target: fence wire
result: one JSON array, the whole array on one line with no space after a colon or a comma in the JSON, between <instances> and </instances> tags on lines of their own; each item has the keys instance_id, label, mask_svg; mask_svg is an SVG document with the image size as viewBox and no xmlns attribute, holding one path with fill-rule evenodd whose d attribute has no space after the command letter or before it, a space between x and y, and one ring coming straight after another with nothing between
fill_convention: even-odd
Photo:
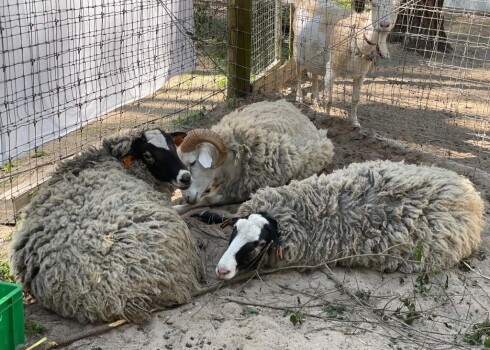
<instances>
[{"instance_id":1,"label":"fence wire","mask_svg":"<svg viewBox=\"0 0 490 350\"><path fill-rule=\"evenodd\" d=\"M0 5L0 66L1 165L0 178L0 223L15 223L14 198L18 206L25 204L59 161L70 157L91 145L98 145L104 137L131 128L171 122L172 127L179 128L184 122L202 120L209 111L226 98L227 83L230 77L228 54L233 45L226 40L231 1L220 0L170 1L158 0L143 2L138 0L102 2L97 0L85 5L73 0L62 3L44 0L16 1L10 0ZM489 171L490 97L489 55L490 37L490 4L485 0L447 1L440 14L444 20L444 40L431 40L423 30L434 18L434 9L422 8L419 0L402 1L402 12L410 24L419 16L421 25L410 30L395 28L389 48L392 56L389 60L377 59L364 84L358 114L361 125L409 146ZM275 90L287 98L295 99L296 81L285 79L296 74L290 59L295 36L291 26L294 17L292 1L254 0L251 5L250 51L252 92ZM338 79L335 85L331 118L345 118L350 106L351 79ZM350 13L350 1L339 0L334 3L344 9L343 17ZM307 96L303 103L322 112L322 106L316 106ZM311 91L309 83L303 79L303 88L307 94ZM316 55L325 55L325 50L318 50ZM265 83L259 79L270 74ZM320 93L320 105L324 97Z\"/></svg>"},{"instance_id":2,"label":"fence wire","mask_svg":"<svg viewBox=\"0 0 490 350\"><path fill-rule=\"evenodd\" d=\"M374 63L365 80L361 93L361 100L357 114L361 125L412 148L437 155L489 173L490 168L490 77L488 69L490 62L490 2L476 0L462 1L448 1L440 8L423 4L442 4L442 1L426 2L415 0L401 1L397 24L390 35L389 42L390 59L382 59L377 55L373 55ZM332 116L346 118L349 112L352 94L352 78L337 78L334 89ZM311 99L311 86L307 78L302 87L309 94L304 102L322 111L322 106L317 106ZM337 50L333 45L306 58L309 63L320 57L325 57L327 52ZM346 40L352 40L353 19L345 25ZM300 45L311 46L317 34L312 32ZM309 21L320 21L317 17L304 14L303 24ZM339 16L344 19L350 15L349 8ZM293 84L289 93L295 96L296 88ZM320 2L310 1L314 9ZM324 96L320 96L320 104L324 103ZM345 5L343 1L338 0L337 5ZM353 49L354 42L349 43Z\"/></svg>"}]
</instances>

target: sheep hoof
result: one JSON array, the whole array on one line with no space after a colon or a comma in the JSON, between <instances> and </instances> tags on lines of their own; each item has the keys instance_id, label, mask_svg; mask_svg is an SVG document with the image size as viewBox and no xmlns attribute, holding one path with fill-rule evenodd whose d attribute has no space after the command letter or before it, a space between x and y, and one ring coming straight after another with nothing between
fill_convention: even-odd
<instances>
[{"instance_id":1,"label":"sheep hoof","mask_svg":"<svg viewBox=\"0 0 490 350\"><path fill-rule=\"evenodd\" d=\"M352 125L354 129L358 129L362 127L361 126L360 124L357 120L353 120L355 121L352 121Z\"/></svg>"}]
</instances>

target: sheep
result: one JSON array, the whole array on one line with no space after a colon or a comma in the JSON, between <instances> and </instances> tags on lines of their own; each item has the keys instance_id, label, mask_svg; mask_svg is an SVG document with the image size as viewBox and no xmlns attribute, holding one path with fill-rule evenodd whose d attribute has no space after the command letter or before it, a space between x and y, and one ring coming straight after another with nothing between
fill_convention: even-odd
<instances>
[{"instance_id":1,"label":"sheep","mask_svg":"<svg viewBox=\"0 0 490 350\"><path fill-rule=\"evenodd\" d=\"M296 64L297 80L297 87L296 100L303 103L303 94L301 84L303 70L310 72L312 76L312 96L314 101L318 102L318 76L325 76L325 69L327 61L327 57L325 51L329 45L329 37L332 30L332 26L340 19L341 9L334 3L323 0L295 0L295 9L293 21L293 31L294 35L293 44L293 57Z\"/></svg>"},{"instance_id":2,"label":"sheep","mask_svg":"<svg viewBox=\"0 0 490 350\"><path fill-rule=\"evenodd\" d=\"M180 214L196 207L240 203L248 199L251 193L264 186L278 186L286 184L292 179L301 179L325 170L332 160L333 154L333 143L326 137L327 130L318 130L311 121L292 104L284 100L273 102L263 101L243 107L223 117L221 121L210 129L191 130L177 150L182 161L190 170L192 177L192 186L183 192L182 198L186 203L173 206ZM204 195L209 189L209 194Z\"/></svg>"},{"instance_id":3,"label":"sheep","mask_svg":"<svg viewBox=\"0 0 490 350\"><path fill-rule=\"evenodd\" d=\"M390 58L386 42L389 33L395 25L400 5L400 0L371 0L371 13L354 13L349 17L341 20L336 23L331 33L330 46L327 50L327 60L325 74L326 115L329 116L332 103L333 86L336 78L342 76L353 78L353 86L351 107L349 117L354 127L360 127L357 117L357 110L360 98L360 92L365 78L372 65L373 59L376 53L382 58Z\"/></svg>"},{"instance_id":4,"label":"sheep","mask_svg":"<svg viewBox=\"0 0 490 350\"><path fill-rule=\"evenodd\" d=\"M469 180L449 170L439 168L386 161L371 161L362 163L354 163L345 168L327 175L313 176L301 181L293 181L287 186L261 189L239 208L236 217L227 220L235 225L229 246L216 267L217 276L222 279L232 279L238 271L255 266L259 261L272 268L290 266L313 266L325 263L373 268L385 272L398 270L405 273L436 271L444 267L450 267L472 254L478 246L484 224L482 199ZM200 219L210 219L210 212L203 212ZM221 221L225 218L217 217Z\"/></svg>"},{"instance_id":5,"label":"sheep","mask_svg":"<svg viewBox=\"0 0 490 350\"><path fill-rule=\"evenodd\" d=\"M101 321L109 322L121 319L141 323L148 320L150 310L156 307L184 303L191 300L191 294L197 287L201 269L195 242L183 219L164 203L169 203L174 186L185 190L190 184L191 176L178 157L172 137L182 137L181 133L169 134L156 129L105 139L100 149L92 148L61 164L22 213L23 220L13 240L10 261L13 272L26 291L32 294L42 306L68 318L73 318L82 323Z\"/></svg>"}]
</instances>

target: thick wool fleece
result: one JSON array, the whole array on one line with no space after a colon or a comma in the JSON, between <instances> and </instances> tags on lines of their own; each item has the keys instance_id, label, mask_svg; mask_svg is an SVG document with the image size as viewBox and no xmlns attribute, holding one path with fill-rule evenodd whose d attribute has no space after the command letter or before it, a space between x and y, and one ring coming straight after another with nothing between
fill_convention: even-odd
<instances>
[{"instance_id":1,"label":"thick wool fleece","mask_svg":"<svg viewBox=\"0 0 490 350\"><path fill-rule=\"evenodd\" d=\"M108 141L101 150L91 150L60 166L55 174L23 212L23 222L14 238L11 254L11 266L18 281L34 296L41 305L65 317L74 318L83 323L99 321L112 321L123 318L138 323L148 320L150 310L157 306L166 306L190 301L192 291L197 288L200 269L195 243L184 221L172 210L163 206L169 199L169 184L165 193L155 190L155 179L135 162L128 170L108 153L120 147ZM142 180L148 176L154 180L150 182Z\"/></svg>"},{"instance_id":2,"label":"thick wool fleece","mask_svg":"<svg viewBox=\"0 0 490 350\"><path fill-rule=\"evenodd\" d=\"M403 259L381 255L361 256L340 261L339 265L368 267L383 271L399 270L403 272L429 271L452 266L472 254L479 244L484 224L483 213L483 201L469 180L451 171L434 167L410 165L385 161L372 161L348 166L329 175L313 176L302 181L294 181L288 186L261 189L240 207L237 216L244 216L252 213L265 212L271 217L278 221L282 244L285 249L284 260L278 260L273 253L265 259L267 266L317 265L329 260L356 255L384 253L394 255ZM415 262L414 249L422 245L422 262Z\"/></svg>"},{"instance_id":3,"label":"thick wool fleece","mask_svg":"<svg viewBox=\"0 0 490 350\"><path fill-rule=\"evenodd\" d=\"M236 201L242 201L248 199L251 193L262 187L269 186L280 186L288 183L293 179L302 179L321 172L331 163L333 156L333 144L327 137L327 130L317 130L314 124L293 105L285 100L279 100L275 102L264 101L252 104L228 114L216 125L211 129L221 135L234 155L235 161L242 170L239 179L226 179L211 191Z\"/></svg>"}]
</instances>

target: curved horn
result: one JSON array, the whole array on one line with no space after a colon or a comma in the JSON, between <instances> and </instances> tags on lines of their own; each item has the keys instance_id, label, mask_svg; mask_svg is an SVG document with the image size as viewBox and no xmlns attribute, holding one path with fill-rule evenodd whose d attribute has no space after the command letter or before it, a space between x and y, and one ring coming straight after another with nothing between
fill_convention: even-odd
<instances>
[{"instance_id":1,"label":"curved horn","mask_svg":"<svg viewBox=\"0 0 490 350\"><path fill-rule=\"evenodd\" d=\"M190 152L196 149L198 145L204 142L208 142L215 146L218 152L218 159L214 167L221 165L225 160L227 156L228 149L221 136L215 132L211 130L207 129L194 129L189 132L180 145L179 149L183 152Z\"/></svg>"}]
</instances>

